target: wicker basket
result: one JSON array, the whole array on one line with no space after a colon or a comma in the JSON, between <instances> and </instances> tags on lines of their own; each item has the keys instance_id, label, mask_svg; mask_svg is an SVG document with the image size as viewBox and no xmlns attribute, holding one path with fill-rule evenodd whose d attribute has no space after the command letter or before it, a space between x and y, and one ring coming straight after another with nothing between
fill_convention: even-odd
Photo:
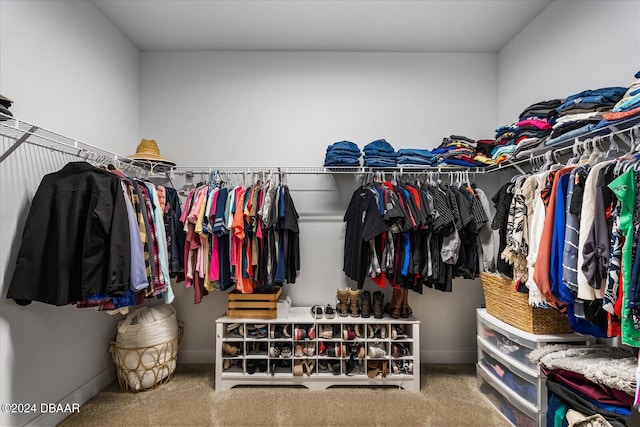
<instances>
[{"instance_id":1,"label":"wicker basket","mask_svg":"<svg viewBox=\"0 0 640 427\"><path fill-rule=\"evenodd\" d=\"M110 351L117 370L117 376L121 389L125 391L138 392L156 388L168 382L172 379L176 368L178 351L181 345L184 328L182 322L178 322L178 336L171 340L154 345L136 348L123 347L115 341L111 342Z\"/></svg>"},{"instance_id":2,"label":"wicker basket","mask_svg":"<svg viewBox=\"0 0 640 427\"><path fill-rule=\"evenodd\" d=\"M541 309L530 306L528 302L528 295L516 291L512 280L494 274L484 273L480 274L486 303L487 312L502 321L524 331L535 334L564 334L573 332L569 326L568 318L556 309Z\"/></svg>"}]
</instances>

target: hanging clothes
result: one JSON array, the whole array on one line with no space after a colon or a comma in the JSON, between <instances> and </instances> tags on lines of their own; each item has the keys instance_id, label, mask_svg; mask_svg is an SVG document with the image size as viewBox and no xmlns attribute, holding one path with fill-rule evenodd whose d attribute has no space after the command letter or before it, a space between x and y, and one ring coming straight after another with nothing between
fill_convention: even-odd
<instances>
[{"instance_id":1,"label":"hanging clothes","mask_svg":"<svg viewBox=\"0 0 640 427\"><path fill-rule=\"evenodd\" d=\"M187 203L180 219L187 242L183 254L186 275L185 287L194 287L194 302L198 303L211 291L228 289L234 285L241 293L251 293L265 290L272 286L295 282L300 268L299 216L295 208L288 186L271 182L232 187L219 179L214 183L205 184L192 189L187 196Z\"/></svg>"},{"instance_id":2,"label":"hanging clothes","mask_svg":"<svg viewBox=\"0 0 640 427\"><path fill-rule=\"evenodd\" d=\"M446 292L451 292L453 278L458 277L473 279L486 267L481 254L483 247L479 234L488 224L488 201L482 201L475 186L461 183L450 185L413 181L386 182L362 185L353 193L344 217L346 224L343 272L356 282L359 289L363 288L366 277L370 277L379 286L403 287L422 294L423 285ZM483 236L484 247L493 248L491 232ZM490 265L494 255L488 254L486 259Z\"/></svg>"},{"instance_id":3,"label":"hanging clothes","mask_svg":"<svg viewBox=\"0 0 640 427\"><path fill-rule=\"evenodd\" d=\"M44 177L34 197L27 220L15 270L7 296L23 306L35 301L58 305L74 304L78 307L95 307L99 310L126 313L129 306L143 304L146 296L163 296L168 300L173 299L168 278L167 239L163 233L166 226L163 212L151 210L163 206L153 184L131 179L118 170L97 168L86 162L71 162L60 170Z\"/></svg>"}]
</instances>

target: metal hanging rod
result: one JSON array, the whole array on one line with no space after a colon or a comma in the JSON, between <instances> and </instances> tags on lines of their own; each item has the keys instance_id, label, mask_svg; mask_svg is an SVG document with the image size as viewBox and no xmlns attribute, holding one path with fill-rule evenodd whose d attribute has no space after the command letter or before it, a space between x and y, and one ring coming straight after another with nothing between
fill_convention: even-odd
<instances>
[{"instance_id":1,"label":"metal hanging rod","mask_svg":"<svg viewBox=\"0 0 640 427\"><path fill-rule=\"evenodd\" d=\"M478 167L466 168L446 166L422 167L405 167L385 168L363 167L214 167L216 166L204 167L199 166L187 167L182 166L173 168L167 173L175 175L198 174L217 172L221 172L229 174L258 173L280 173L292 175L303 175L308 174L313 175L332 174L360 174L380 172L412 173L411 174L432 172L443 173L461 172L478 173L484 173L484 167Z\"/></svg>"}]
</instances>

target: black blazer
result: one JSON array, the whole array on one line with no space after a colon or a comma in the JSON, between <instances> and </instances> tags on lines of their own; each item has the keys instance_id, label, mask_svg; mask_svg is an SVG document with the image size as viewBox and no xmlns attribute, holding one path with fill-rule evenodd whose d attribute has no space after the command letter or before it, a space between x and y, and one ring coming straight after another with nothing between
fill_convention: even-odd
<instances>
[{"instance_id":1,"label":"black blazer","mask_svg":"<svg viewBox=\"0 0 640 427\"><path fill-rule=\"evenodd\" d=\"M105 293L111 296L120 296L128 289L130 270L130 244L128 216L119 178L107 171L94 167L86 162L71 162L59 171L44 177L33 199L27 219L13 277L7 295L21 305L30 304L33 300L60 306L84 300L96 293Z\"/></svg>"}]
</instances>

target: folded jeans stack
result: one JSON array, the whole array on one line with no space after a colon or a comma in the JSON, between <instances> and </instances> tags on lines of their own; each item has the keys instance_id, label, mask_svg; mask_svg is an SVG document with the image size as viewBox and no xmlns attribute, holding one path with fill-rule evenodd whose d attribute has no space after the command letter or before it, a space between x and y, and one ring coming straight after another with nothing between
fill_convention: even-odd
<instances>
[{"instance_id":1,"label":"folded jeans stack","mask_svg":"<svg viewBox=\"0 0 640 427\"><path fill-rule=\"evenodd\" d=\"M373 167L396 167L398 155L393 147L384 139L378 139L366 145L363 150L364 152L364 166Z\"/></svg>"},{"instance_id":2,"label":"folded jeans stack","mask_svg":"<svg viewBox=\"0 0 640 427\"><path fill-rule=\"evenodd\" d=\"M327 147L324 165L325 167L336 166L352 166L356 167L360 166L360 160L361 152L357 145L349 141L339 141Z\"/></svg>"},{"instance_id":3,"label":"folded jeans stack","mask_svg":"<svg viewBox=\"0 0 640 427\"><path fill-rule=\"evenodd\" d=\"M397 153L398 155L398 165L411 166L429 166L432 164L434 157L430 150L424 149L399 149Z\"/></svg>"}]
</instances>

